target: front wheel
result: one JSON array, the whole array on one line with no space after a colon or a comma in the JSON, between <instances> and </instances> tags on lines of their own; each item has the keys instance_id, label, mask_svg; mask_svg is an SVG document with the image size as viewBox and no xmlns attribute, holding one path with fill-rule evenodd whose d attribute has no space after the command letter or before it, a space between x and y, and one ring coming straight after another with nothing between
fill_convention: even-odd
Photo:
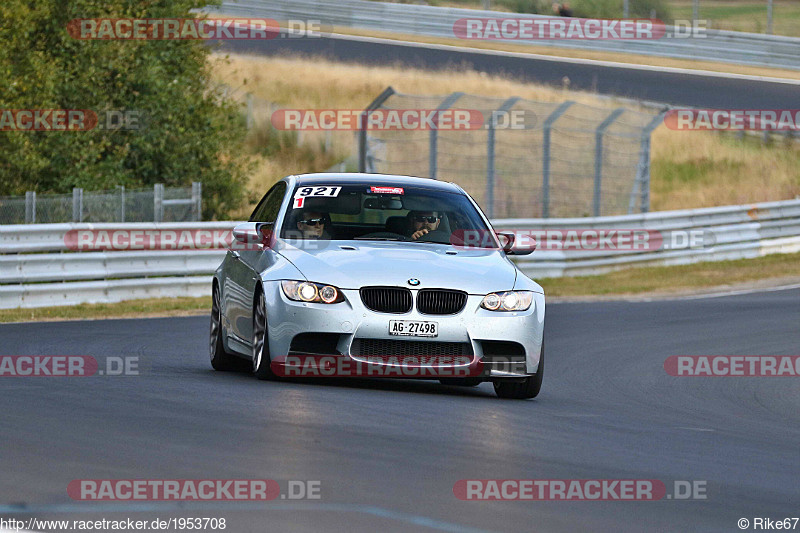
<instances>
[{"instance_id":1,"label":"front wheel","mask_svg":"<svg viewBox=\"0 0 800 533\"><path fill-rule=\"evenodd\" d=\"M540 393L543 378L544 362L544 341L543 339L540 355L539 365L536 374L530 376L519 382L509 382L497 381L493 383L496 394L499 398L508 399L525 399L534 398Z\"/></svg>"},{"instance_id":2,"label":"front wheel","mask_svg":"<svg viewBox=\"0 0 800 533\"><path fill-rule=\"evenodd\" d=\"M219 286L215 283L213 287L209 345L211 366L218 371L236 370L238 361L235 355L228 353L225 349L223 341L222 323Z\"/></svg>"},{"instance_id":3,"label":"front wheel","mask_svg":"<svg viewBox=\"0 0 800 533\"><path fill-rule=\"evenodd\" d=\"M259 290L254 306L253 315L252 361L253 365L253 372L259 380L264 380L271 379L275 377L271 369L271 360L269 352L268 336L267 331L267 317L265 297L263 290Z\"/></svg>"}]
</instances>

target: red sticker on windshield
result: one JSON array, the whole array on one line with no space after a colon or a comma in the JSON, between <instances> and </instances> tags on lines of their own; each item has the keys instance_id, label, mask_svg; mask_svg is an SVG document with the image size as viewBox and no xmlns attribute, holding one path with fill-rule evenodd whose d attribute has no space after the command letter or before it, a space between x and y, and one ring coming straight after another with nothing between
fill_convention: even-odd
<instances>
[{"instance_id":1,"label":"red sticker on windshield","mask_svg":"<svg viewBox=\"0 0 800 533\"><path fill-rule=\"evenodd\" d=\"M372 193L383 194L391 194L404 195L404 189L400 187L379 187L373 186L369 189Z\"/></svg>"},{"instance_id":2,"label":"red sticker on windshield","mask_svg":"<svg viewBox=\"0 0 800 533\"><path fill-rule=\"evenodd\" d=\"M305 197L299 197L294 199L294 208L296 209L303 208L304 204Z\"/></svg>"}]
</instances>

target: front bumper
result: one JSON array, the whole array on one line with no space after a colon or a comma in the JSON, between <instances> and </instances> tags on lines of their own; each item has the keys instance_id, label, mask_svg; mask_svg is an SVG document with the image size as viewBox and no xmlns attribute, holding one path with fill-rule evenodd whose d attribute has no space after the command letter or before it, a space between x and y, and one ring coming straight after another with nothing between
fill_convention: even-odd
<instances>
[{"instance_id":1,"label":"front bumper","mask_svg":"<svg viewBox=\"0 0 800 533\"><path fill-rule=\"evenodd\" d=\"M452 343L448 348L461 344L468 363L461 357L449 366L482 365L485 379L519 378L535 373L538 369L543 332L545 305L544 295L536 292L530 309L524 312L494 312L479 308L484 295L469 295L464 309L456 315L430 315L419 313L415 307L406 314L377 313L363 306L358 290L342 290L347 300L337 304L316 304L291 301L283 294L279 282L264 282L264 289L267 302L269 346L272 361L283 361L292 354L293 340L301 334L334 334L339 336L335 343L335 353L349 358L353 363L383 366L396 365L400 355L409 356L408 349L397 353L381 353L385 360L379 363L372 353L364 355L365 345L398 347L397 342L413 342L415 347L430 348L425 354L435 353L441 346L423 345L419 343ZM438 334L437 338L401 337L389 335L389 320L412 320L438 322ZM410 364L425 367L429 362L422 360ZM508 355L502 353L506 346L514 347ZM412 290L415 303L417 290ZM439 368L447 364L439 360Z\"/></svg>"}]
</instances>

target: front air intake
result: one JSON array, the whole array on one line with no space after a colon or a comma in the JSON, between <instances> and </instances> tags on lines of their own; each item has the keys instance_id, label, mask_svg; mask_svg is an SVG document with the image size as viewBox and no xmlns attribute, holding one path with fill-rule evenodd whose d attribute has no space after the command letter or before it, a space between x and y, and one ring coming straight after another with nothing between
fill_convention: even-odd
<instances>
[{"instance_id":1,"label":"front air intake","mask_svg":"<svg viewBox=\"0 0 800 533\"><path fill-rule=\"evenodd\" d=\"M452 342L422 341L383 339L354 339L351 349L352 354L358 356L381 356L389 358L407 356L473 356L473 351L470 343Z\"/></svg>"}]
</instances>

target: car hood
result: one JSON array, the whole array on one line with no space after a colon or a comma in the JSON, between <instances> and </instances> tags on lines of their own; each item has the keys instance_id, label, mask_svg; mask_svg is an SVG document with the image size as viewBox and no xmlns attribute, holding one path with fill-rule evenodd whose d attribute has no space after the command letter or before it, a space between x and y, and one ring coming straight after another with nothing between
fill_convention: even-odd
<instances>
[{"instance_id":1,"label":"car hood","mask_svg":"<svg viewBox=\"0 0 800 533\"><path fill-rule=\"evenodd\" d=\"M301 249L283 242L278 251L298 268L307 280L334 285L342 289L358 289L365 286L399 286L413 288L409 283L409 279L418 279L420 283L417 288L442 288L466 291L470 294L484 294L494 291L510 290L514 287L517 271L514 265L498 250L456 248L450 245L422 243L346 241L317 241L323 244L317 249Z\"/></svg>"}]
</instances>

